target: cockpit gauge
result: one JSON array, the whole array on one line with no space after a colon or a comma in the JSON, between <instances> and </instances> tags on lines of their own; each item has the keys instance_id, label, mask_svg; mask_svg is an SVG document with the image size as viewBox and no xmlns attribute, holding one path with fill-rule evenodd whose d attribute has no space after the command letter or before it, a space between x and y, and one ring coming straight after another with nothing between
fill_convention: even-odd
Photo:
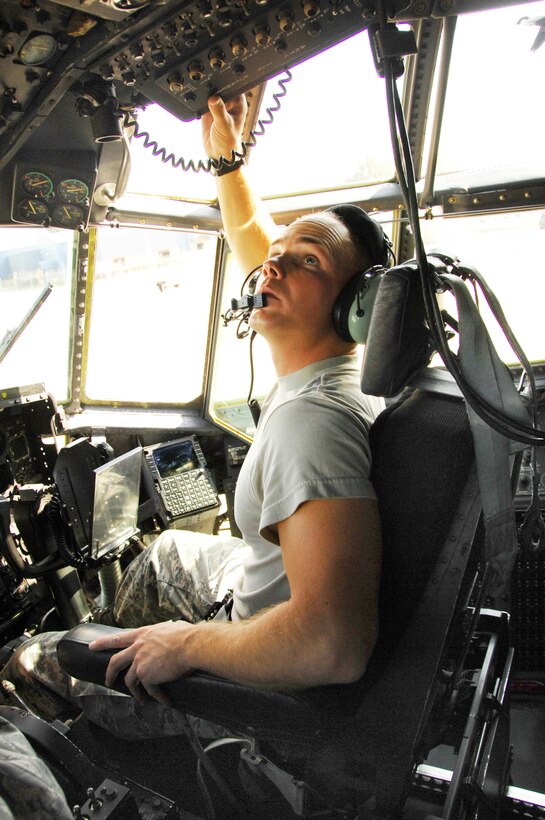
<instances>
[{"instance_id":1,"label":"cockpit gauge","mask_svg":"<svg viewBox=\"0 0 545 820\"><path fill-rule=\"evenodd\" d=\"M53 190L53 183L50 177L43 173L38 171L30 171L21 176L21 185L24 191L33 196L45 198L50 195Z\"/></svg>"},{"instance_id":2,"label":"cockpit gauge","mask_svg":"<svg viewBox=\"0 0 545 820\"><path fill-rule=\"evenodd\" d=\"M53 210L52 217L54 223L63 227L76 229L85 222L84 214L81 208L74 204L67 203L65 204L59 205Z\"/></svg>"},{"instance_id":3,"label":"cockpit gauge","mask_svg":"<svg viewBox=\"0 0 545 820\"><path fill-rule=\"evenodd\" d=\"M86 183L77 179L65 179L60 182L57 187L57 195L64 203L78 204L83 202L89 197L89 189Z\"/></svg>"},{"instance_id":4,"label":"cockpit gauge","mask_svg":"<svg viewBox=\"0 0 545 820\"><path fill-rule=\"evenodd\" d=\"M48 61L55 53L57 49L57 41L51 34L39 33L30 36L26 41L20 50L19 57L24 64L33 66L40 65Z\"/></svg>"},{"instance_id":5,"label":"cockpit gauge","mask_svg":"<svg viewBox=\"0 0 545 820\"><path fill-rule=\"evenodd\" d=\"M19 217L25 221L40 224L44 222L49 217L49 211L47 206L41 199L32 199L28 198L22 200L18 203L17 210Z\"/></svg>"}]
</instances>

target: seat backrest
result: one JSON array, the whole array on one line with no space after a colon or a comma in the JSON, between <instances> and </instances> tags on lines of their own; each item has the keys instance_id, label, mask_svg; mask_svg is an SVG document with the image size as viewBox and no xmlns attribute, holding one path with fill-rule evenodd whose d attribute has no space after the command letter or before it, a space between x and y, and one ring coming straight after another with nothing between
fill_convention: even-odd
<instances>
[{"instance_id":1,"label":"seat backrest","mask_svg":"<svg viewBox=\"0 0 545 820\"><path fill-rule=\"evenodd\" d=\"M379 502L383 531L383 560L380 607L380 635L370 666L361 682L351 748L374 782L375 798L385 816L394 816L408 793L412 772L430 746L431 735L424 732L438 693L437 685L449 645L466 608L468 592L474 579L473 566L477 566L481 547L476 535L482 514L474 458L473 439L465 406L460 398L417 388L385 410L372 427L373 479Z\"/></svg>"},{"instance_id":2,"label":"seat backrest","mask_svg":"<svg viewBox=\"0 0 545 820\"><path fill-rule=\"evenodd\" d=\"M464 403L458 398L416 389L401 400L390 406L379 417L371 430L372 464L372 480L379 500L383 537L383 556L381 602L381 651L390 652L409 621L432 573L464 491L474 462L473 440Z\"/></svg>"}]
</instances>

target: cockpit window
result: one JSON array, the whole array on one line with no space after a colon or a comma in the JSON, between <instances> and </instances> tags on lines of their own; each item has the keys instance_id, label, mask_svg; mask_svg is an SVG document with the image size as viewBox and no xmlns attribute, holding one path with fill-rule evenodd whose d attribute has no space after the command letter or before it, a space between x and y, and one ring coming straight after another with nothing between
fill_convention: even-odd
<instances>
[{"instance_id":1,"label":"cockpit window","mask_svg":"<svg viewBox=\"0 0 545 820\"><path fill-rule=\"evenodd\" d=\"M86 399L97 402L160 403L184 404L196 399L202 392L217 240L217 235L201 232L122 228L97 229L95 269L92 296L85 382Z\"/></svg>"},{"instance_id":2,"label":"cockpit window","mask_svg":"<svg viewBox=\"0 0 545 820\"><path fill-rule=\"evenodd\" d=\"M542 317L545 292L541 260L545 257L545 209L520 212L469 216L463 219L438 217L421 222L423 236L428 252L437 249L458 257L463 265L476 268L497 297L513 332L529 360L534 362L545 361L545 346ZM487 306L485 299L479 297L479 307L497 352L507 364L517 363L517 358ZM448 310L454 314L454 305L449 303Z\"/></svg>"},{"instance_id":3,"label":"cockpit window","mask_svg":"<svg viewBox=\"0 0 545 820\"><path fill-rule=\"evenodd\" d=\"M373 61L367 31L354 36L292 69L293 78L286 86L286 96L281 99L281 108L262 138L258 136L251 160L252 173L262 195L278 195L295 191L310 191L376 182L391 179L394 171L386 104L384 81L377 75ZM279 89L275 79L268 83L260 116L266 118L266 108L274 102L272 97Z\"/></svg>"},{"instance_id":4,"label":"cockpit window","mask_svg":"<svg viewBox=\"0 0 545 820\"><path fill-rule=\"evenodd\" d=\"M216 195L215 181L213 176L203 170L195 171L190 170L184 171L182 163L187 164L192 160L197 168L199 162L207 163L202 144L200 120L185 122L179 120L156 104L152 104L138 114L138 135L131 140L131 171L127 187L128 194L152 194L191 200L208 201L214 200ZM126 200L120 199L118 204L121 208Z\"/></svg>"},{"instance_id":5,"label":"cockpit window","mask_svg":"<svg viewBox=\"0 0 545 820\"><path fill-rule=\"evenodd\" d=\"M60 402L68 398L68 376L69 368L72 274L74 251L74 234L65 230L27 228L3 228L0 255L0 389L17 386L41 384Z\"/></svg>"},{"instance_id":6,"label":"cockpit window","mask_svg":"<svg viewBox=\"0 0 545 820\"><path fill-rule=\"evenodd\" d=\"M543 136L545 129L545 107L541 105L538 89L542 87L545 68L545 45L532 49L539 41L540 28L535 21L544 14L545 5L533 3L460 16L457 20L439 148L437 170L440 175L475 169L495 169L496 175L504 166L517 164L530 166L537 163L543 172Z\"/></svg>"}]
</instances>

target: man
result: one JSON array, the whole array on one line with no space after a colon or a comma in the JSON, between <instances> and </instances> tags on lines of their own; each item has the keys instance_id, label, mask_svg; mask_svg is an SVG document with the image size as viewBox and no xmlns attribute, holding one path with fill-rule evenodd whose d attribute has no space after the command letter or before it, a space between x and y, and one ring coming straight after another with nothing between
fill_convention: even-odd
<instances>
[{"instance_id":1,"label":"man","mask_svg":"<svg viewBox=\"0 0 545 820\"><path fill-rule=\"evenodd\" d=\"M231 620L177 619L185 608L159 602L160 624L157 617L139 620L147 625L95 641L90 648L119 650L108 665L107 686L121 673L137 702L150 715L148 696L168 708L161 684L199 669L249 685L288 688L355 681L364 673L376 640L380 557L380 525L375 495L369 479L370 461L368 431L381 406L377 400L361 395L355 345L342 340L333 327L332 312L336 297L353 274L377 262L377 247L371 249L334 213L326 212L300 218L279 236L275 224L252 193L243 165L218 170L218 194L228 241L242 268L251 269L263 263L257 291L266 294L267 306L253 311L249 324L268 341L279 382L265 403L255 439L238 480L235 509L245 543L230 544L218 562L222 572L230 561L238 562ZM179 555L178 544L189 534L168 532L128 568L116 600L115 615L121 626L134 621L145 608L138 597L162 597L155 589L198 585L192 574L172 563L165 579L159 550ZM210 99L210 113L203 118L204 141L210 157L228 156L239 146L247 104L242 96L225 106L219 98ZM33 646L21 649L6 671L23 683L35 677L46 637L38 636ZM67 686L49 663L40 681L65 697L98 694L90 685ZM123 613L133 609L130 620Z\"/></svg>"}]
</instances>

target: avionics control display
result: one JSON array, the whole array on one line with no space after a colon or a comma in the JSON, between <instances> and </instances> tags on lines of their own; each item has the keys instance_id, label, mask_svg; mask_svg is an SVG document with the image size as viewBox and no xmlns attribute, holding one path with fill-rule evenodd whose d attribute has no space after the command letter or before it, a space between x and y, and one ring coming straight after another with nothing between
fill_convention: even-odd
<instances>
[{"instance_id":1,"label":"avionics control display","mask_svg":"<svg viewBox=\"0 0 545 820\"><path fill-rule=\"evenodd\" d=\"M170 442L145 448L145 460L151 474L155 487L159 494L170 518L175 518L213 507L218 505L218 496L211 480L201 448L194 435Z\"/></svg>"},{"instance_id":2,"label":"avionics control display","mask_svg":"<svg viewBox=\"0 0 545 820\"><path fill-rule=\"evenodd\" d=\"M168 478L175 475L196 469L200 466L193 444L190 439L189 439L165 446L155 451L153 456L158 472L162 478Z\"/></svg>"}]
</instances>

